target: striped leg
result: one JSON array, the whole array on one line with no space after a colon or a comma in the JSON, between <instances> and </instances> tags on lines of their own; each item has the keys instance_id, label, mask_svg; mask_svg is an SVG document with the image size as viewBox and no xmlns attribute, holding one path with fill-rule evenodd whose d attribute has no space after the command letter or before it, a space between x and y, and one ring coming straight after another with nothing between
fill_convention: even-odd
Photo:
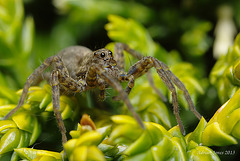
<instances>
[{"instance_id":1,"label":"striped leg","mask_svg":"<svg viewBox=\"0 0 240 161\"><path fill-rule=\"evenodd\" d=\"M177 98L177 95L176 90L173 84L166 73L167 72L163 69L162 68L161 63L160 65L159 61L154 61L154 67L155 67L158 74L161 78L164 83L168 88L171 92L172 93L173 107L174 114L178 123L180 130L183 135L185 135L185 132L184 127L181 120L179 113Z\"/></svg>"},{"instance_id":2,"label":"striped leg","mask_svg":"<svg viewBox=\"0 0 240 161\"><path fill-rule=\"evenodd\" d=\"M200 120L202 116L201 115L196 109L188 92L188 91L183 83L169 70L167 70L166 73L173 83L182 91L183 91L184 96L189 106L190 110L194 113L196 117Z\"/></svg>"},{"instance_id":3,"label":"striped leg","mask_svg":"<svg viewBox=\"0 0 240 161\"><path fill-rule=\"evenodd\" d=\"M151 71L150 71L148 72L147 73L147 77L150 85L161 99L163 102L167 102L167 99L163 94L156 86L154 82L153 77Z\"/></svg>"},{"instance_id":4,"label":"striped leg","mask_svg":"<svg viewBox=\"0 0 240 161\"><path fill-rule=\"evenodd\" d=\"M128 84L125 90L125 91L127 94L128 96L134 86L134 82L135 82L134 76L125 74L121 74L118 79L120 81L128 81ZM114 95L113 100L118 101L120 100L120 96L115 96Z\"/></svg>"},{"instance_id":5,"label":"striped leg","mask_svg":"<svg viewBox=\"0 0 240 161\"><path fill-rule=\"evenodd\" d=\"M105 98L105 81L103 79L99 78L98 77L97 82L99 86L99 97L102 102Z\"/></svg>"},{"instance_id":6,"label":"striped leg","mask_svg":"<svg viewBox=\"0 0 240 161\"><path fill-rule=\"evenodd\" d=\"M125 60L124 56L123 51L124 50L121 43L116 43L114 47L114 57L117 63L118 70L119 68L121 71L125 71Z\"/></svg>"},{"instance_id":7,"label":"striped leg","mask_svg":"<svg viewBox=\"0 0 240 161\"><path fill-rule=\"evenodd\" d=\"M67 142L66 131L63 120L61 114L59 110L60 110L60 92L59 90L58 71L54 70L52 73L51 85L52 87L52 100L54 113L58 124L58 126L62 136L62 144L66 143Z\"/></svg>"},{"instance_id":8,"label":"striped leg","mask_svg":"<svg viewBox=\"0 0 240 161\"><path fill-rule=\"evenodd\" d=\"M158 73L160 77L165 77L169 80L164 83L168 86L169 90L172 92L174 111L174 113L177 119L178 123L180 123L181 122L178 109L178 105L177 100L176 91L172 83L173 82L179 89L183 91L185 98L189 105L190 109L199 120L200 120L202 116L201 115L196 109L186 88L182 82L174 75L164 63L160 61L155 58L151 58L153 62L155 69L156 67L157 73ZM182 125L179 124L181 131L184 135L184 130ZM182 130L181 127L181 125L182 126Z\"/></svg>"},{"instance_id":9,"label":"striped leg","mask_svg":"<svg viewBox=\"0 0 240 161\"><path fill-rule=\"evenodd\" d=\"M27 80L24 86L22 94L16 107L7 114L3 119L5 120L12 116L24 103L25 100L27 96L28 91L31 85L35 79L37 79L40 74L42 74L43 71L53 63L51 62L55 62L56 60L56 56L52 56L44 60L44 62L36 69L34 71L27 79Z\"/></svg>"},{"instance_id":10,"label":"striped leg","mask_svg":"<svg viewBox=\"0 0 240 161\"><path fill-rule=\"evenodd\" d=\"M144 58L135 63L133 66L131 66L129 70L127 75L131 75L135 77L133 78L137 78L148 72L149 69L153 67L155 68L158 74L162 80L171 92L172 93L173 105L174 113L180 128L182 134L185 134L184 128L180 118L178 106L177 95L176 90L174 84L181 90L183 91L185 98L188 103L191 110L195 115L198 119L201 119L201 116L197 111L193 103L187 90L184 85L169 69L164 63L160 61L155 58L151 57L144 57Z\"/></svg>"},{"instance_id":11,"label":"striped leg","mask_svg":"<svg viewBox=\"0 0 240 161\"><path fill-rule=\"evenodd\" d=\"M118 52L122 54L120 54L122 58L120 58L124 60L124 56L122 51L124 50L126 51L134 57L140 60L141 59L144 57L143 55L136 51L130 48L127 44L121 43L116 43L115 45L115 49L117 49L119 50L114 50L115 53L117 51L117 55L118 53Z\"/></svg>"},{"instance_id":12,"label":"striped leg","mask_svg":"<svg viewBox=\"0 0 240 161\"><path fill-rule=\"evenodd\" d=\"M67 69L64 66L62 61L60 57L56 56L52 56L44 60L44 62L36 69L35 69L33 73L28 77L23 89L22 95L21 95L18 103L16 107L7 114L3 119L5 120L12 116L24 103L25 100L27 96L28 91L31 85L46 69L47 68L52 64L55 64L55 70L56 68L59 72L59 81L62 85L71 90L74 92L82 92L84 89L84 87L82 83L76 81L70 77L69 76Z\"/></svg>"},{"instance_id":13,"label":"striped leg","mask_svg":"<svg viewBox=\"0 0 240 161\"><path fill-rule=\"evenodd\" d=\"M60 93L59 90L59 83L63 85L64 87L69 89L73 92L81 92L85 90L85 88L84 84L79 81L77 81L70 77L67 70L62 61L60 57L56 56L52 56L46 59L45 59L43 63L29 76L24 86L23 91L17 106L4 117L4 119L8 119L12 115L23 105L27 95L29 89L34 80L38 78L38 76L42 74L46 68L47 68L52 64L54 64L54 69L55 69L52 73L51 82L52 90L52 94L53 108L59 128L62 135L62 142L63 144L67 142L66 131L59 109L60 109L59 101L59 97Z\"/></svg>"},{"instance_id":14,"label":"striped leg","mask_svg":"<svg viewBox=\"0 0 240 161\"><path fill-rule=\"evenodd\" d=\"M127 94L124 91L121 85L118 81L114 79L106 72L105 71L102 67L98 66L94 66L96 67L91 67L95 69L96 74L97 74L107 83L117 91L120 95L122 99L128 108L128 109L132 114L133 116L142 128L145 129L145 127L141 119L137 113L135 112L133 107L132 104L131 104Z\"/></svg>"},{"instance_id":15,"label":"striped leg","mask_svg":"<svg viewBox=\"0 0 240 161\"><path fill-rule=\"evenodd\" d=\"M115 61L116 59L119 69L120 69L124 71L124 57L123 50L127 51L130 54L134 57L140 60L141 59L143 58L143 55L136 51L130 48L127 44L121 43L116 43L114 49L115 57ZM161 99L165 102L167 101L167 99L162 93L156 86L153 80L152 76L151 71L148 71L147 76L148 80L150 85ZM129 91L128 94L129 94L131 90L130 87L129 85L125 91Z\"/></svg>"},{"instance_id":16,"label":"striped leg","mask_svg":"<svg viewBox=\"0 0 240 161\"><path fill-rule=\"evenodd\" d=\"M105 81L101 78L98 77L96 71L95 67L93 66L91 67L90 67L88 72L86 76L86 82L87 84L90 88L94 88L98 86L99 88L99 98L102 102L105 98Z\"/></svg>"}]
</instances>

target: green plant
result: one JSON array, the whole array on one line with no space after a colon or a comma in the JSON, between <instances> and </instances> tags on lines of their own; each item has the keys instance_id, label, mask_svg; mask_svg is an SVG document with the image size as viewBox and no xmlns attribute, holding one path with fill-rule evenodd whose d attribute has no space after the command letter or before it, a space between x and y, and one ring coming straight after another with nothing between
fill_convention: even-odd
<instances>
[{"instance_id":1,"label":"green plant","mask_svg":"<svg viewBox=\"0 0 240 161\"><path fill-rule=\"evenodd\" d=\"M210 81L217 89L219 98L221 102L222 103L223 103L233 96L235 92L239 89L240 81L240 77L239 73L240 67L240 58L239 60L240 52L240 35L238 34L233 45L229 49L227 54L223 56L217 61L212 70L210 74Z\"/></svg>"},{"instance_id":2,"label":"green plant","mask_svg":"<svg viewBox=\"0 0 240 161\"><path fill-rule=\"evenodd\" d=\"M57 141L57 135L53 141L57 148L51 149L42 143L49 139L54 131L50 126L52 122L57 127L52 110L51 87L46 83L31 87L24 106L10 119L0 121L0 160L63 160L132 160L220 160L214 148L237 144L240 137L239 94L239 45L240 35L236 37L234 45L230 48L228 54L218 60L211 72L210 79L204 77L205 72L201 60L211 44L211 39L208 34L212 26L210 22L194 19L183 21L184 33L180 36L181 50L168 51L159 43L152 39L154 27L147 28L135 20L137 20L145 24L154 13L148 7L140 5L118 1L113 6L111 1L100 2L99 6L95 5L96 1L92 0L85 3L81 1L55 1L58 10L67 16L54 25L51 36L36 34L37 47L32 49L34 34L33 21L31 17L24 18L23 6L22 1L12 0L1 0L0 5L1 9L0 16L0 57L0 120L16 106L22 90L16 91L8 88L22 87L25 80L33 68L29 68L29 64L38 65L36 60L29 61L31 51L46 56L59 48L77 43L78 35L82 35L81 39L85 38L87 34L86 29L104 19L108 16L109 23L105 26L108 36L113 42L105 46L112 50L115 42L120 41L129 45L136 50L146 55L154 56L168 65L186 86L199 111L202 112L202 104L199 99L207 100L212 103L215 98L205 97L212 84L216 89L222 105L208 122L203 117L198 124L193 115L188 113L188 107L182 93L178 91L180 106L184 108L181 112L183 121L186 125L188 133L185 137L181 134L171 110L171 95L157 75L152 74L157 87L168 99L167 103L162 101L150 86L146 77L137 80L134 88L129 97L135 109L145 122L146 130L141 129L132 117L128 116L128 112L122 103L115 103L108 97L105 102L94 102L94 94L89 93L73 96L62 95L60 99L61 113L70 135L68 142L64 145L66 156L62 150L61 143ZM81 120L77 127L73 127L83 113L88 113L93 119L94 123L88 119L84 124ZM137 60L126 54L127 68ZM91 8L92 14L88 14L88 19L84 19L83 15L90 13L84 6ZM115 15L108 15L113 13L120 14L133 18L128 19ZM192 62L185 62L179 51L184 52L186 59ZM108 93L112 98L116 93L109 88ZM136 16L135 12L139 10L145 10ZM178 17L172 17L168 21L175 21ZM80 30L75 26L86 26ZM103 5L110 10L102 10ZM204 107L209 110L215 107ZM43 48L40 41L44 40ZM95 122L97 129L92 126ZM202 49L199 44L205 46ZM35 148L38 144L42 145ZM176 16L177 12L172 14ZM120 6L119 10L115 9Z\"/></svg>"},{"instance_id":3,"label":"green plant","mask_svg":"<svg viewBox=\"0 0 240 161\"><path fill-rule=\"evenodd\" d=\"M30 66L29 61L30 55L32 51L34 35L34 23L32 17L28 16L29 17L24 18L24 13L23 4L21 0L13 0L5 1L7 0L2 0L0 3L1 10L0 15L1 20L0 23L0 46L1 50L0 55L0 84L13 88L20 88L24 83L24 82L32 70Z\"/></svg>"}]
</instances>

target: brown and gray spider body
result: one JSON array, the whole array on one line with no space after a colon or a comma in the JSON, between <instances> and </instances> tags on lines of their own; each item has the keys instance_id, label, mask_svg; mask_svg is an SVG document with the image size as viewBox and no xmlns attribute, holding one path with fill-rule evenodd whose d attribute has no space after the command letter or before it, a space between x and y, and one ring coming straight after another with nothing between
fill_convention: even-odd
<instances>
[{"instance_id":1,"label":"brown and gray spider body","mask_svg":"<svg viewBox=\"0 0 240 161\"><path fill-rule=\"evenodd\" d=\"M105 88L110 86L120 93L118 98L122 99L141 127L144 128L144 124L133 108L128 98L128 95L133 87L135 79L145 74L153 67L155 68L158 74L172 94L174 112L181 131L183 134L185 133L179 114L178 108L177 95L174 84L181 90L182 90L191 110L196 116L197 118L201 119L201 115L196 110L188 92L184 85L169 69L164 63L153 57L149 56L145 57L129 47L125 44L120 43L116 43L114 50L115 58L110 50L106 49L101 49L92 52L90 49L80 46L74 46L61 50L58 55L47 58L28 78L23 89L23 91L18 104L16 108L15 108L6 115L4 119L8 118L18 110L23 104L28 92L28 90L33 81L36 79L51 65L53 66L50 81L52 88L53 109L62 135L62 140L64 144L67 140L65 127L59 110L60 106L59 103L60 89L74 93L80 93L95 88L99 88L99 97L104 100L105 94ZM130 67L127 73L124 70L124 60L123 49L140 60ZM158 92L160 97L164 98L157 90L149 74L150 83L154 89ZM124 91L120 83L126 81L129 83Z\"/></svg>"}]
</instances>

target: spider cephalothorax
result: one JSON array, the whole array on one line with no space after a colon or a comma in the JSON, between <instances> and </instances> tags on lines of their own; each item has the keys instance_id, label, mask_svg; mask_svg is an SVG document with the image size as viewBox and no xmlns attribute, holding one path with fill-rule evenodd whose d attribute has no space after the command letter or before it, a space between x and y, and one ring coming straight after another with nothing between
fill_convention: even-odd
<instances>
[{"instance_id":1,"label":"spider cephalothorax","mask_svg":"<svg viewBox=\"0 0 240 161\"><path fill-rule=\"evenodd\" d=\"M128 95L134 86L134 80L146 73L152 68L155 68L159 76L171 92L172 94L173 107L175 115L181 131L184 135L185 132L179 115L177 97L175 85L182 91L189 105L190 109L199 120L201 116L196 110L188 92L184 85L169 69L164 63L153 57L148 56L146 57L142 56L141 54L130 48L126 44L116 43L114 50L115 60L111 51L107 49L100 49L93 52L88 48L81 46L74 46L64 49L58 53L58 55L47 58L28 78L24 86L23 91L17 106L5 116L5 120L13 114L22 106L27 95L29 87L36 78L40 75L51 65L53 66L50 81L52 88L52 99L54 112L62 135L62 140L64 144L67 140L65 127L59 111L60 106L59 104L60 88L69 91L72 93L81 93L93 88L99 88L99 97L104 100L105 94L105 88L109 86L113 87L117 91L120 93L117 99L121 99L126 105L141 127L144 128L143 122L134 110L132 105L128 99ZM123 49L140 60L129 68L128 72L125 72ZM153 87L162 99L166 99L156 88L152 80L151 75L147 74L151 85ZM120 83L125 81L129 83L124 91Z\"/></svg>"}]
</instances>

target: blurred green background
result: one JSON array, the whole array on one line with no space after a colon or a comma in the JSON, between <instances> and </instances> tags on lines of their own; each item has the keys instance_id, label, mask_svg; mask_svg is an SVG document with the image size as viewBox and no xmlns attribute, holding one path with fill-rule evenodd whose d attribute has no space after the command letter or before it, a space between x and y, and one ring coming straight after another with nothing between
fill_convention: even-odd
<instances>
[{"instance_id":1,"label":"blurred green background","mask_svg":"<svg viewBox=\"0 0 240 161\"><path fill-rule=\"evenodd\" d=\"M43 60L52 55L57 54L59 50L71 45L82 45L94 50L104 47L109 43L113 41L120 41L128 44L145 55L155 56L161 61L165 62L171 69L184 83L188 89L199 111L208 121L217 109L232 96L239 87L239 81L236 73L230 80L226 80L230 76L222 74L233 67L238 71L237 64L238 66L239 53L225 50L220 50L222 54L231 56L217 56L213 54L216 49L221 48L215 44L220 36L228 35L222 39L226 40L226 44L233 42L240 28L240 1L236 0L229 0L228 2L221 0L216 1L204 0L184 0L180 1L174 0L103 0L30 0L16 1L12 0L8 1L0 0L0 86L9 88L15 90L22 88L27 78L34 69L40 65ZM181 116L188 132L192 131L198 122L189 111L181 110ZM240 145L230 147L213 147L214 151L237 150ZM143 89L139 87L145 80L136 82L135 94ZM221 159L228 159L236 157L236 156L219 155ZM221 23L231 24L220 31ZM181 104L187 109L186 104L181 97L180 100ZM161 89L166 96L170 95L165 89ZM113 17L108 15L117 15L123 18ZM213 68L217 61L219 66ZM113 44L108 44L110 49ZM240 45L237 41L235 45ZM135 61L130 61L130 65ZM166 106L171 108L171 104ZM126 59L130 59L128 55Z\"/></svg>"}]
</instances>

